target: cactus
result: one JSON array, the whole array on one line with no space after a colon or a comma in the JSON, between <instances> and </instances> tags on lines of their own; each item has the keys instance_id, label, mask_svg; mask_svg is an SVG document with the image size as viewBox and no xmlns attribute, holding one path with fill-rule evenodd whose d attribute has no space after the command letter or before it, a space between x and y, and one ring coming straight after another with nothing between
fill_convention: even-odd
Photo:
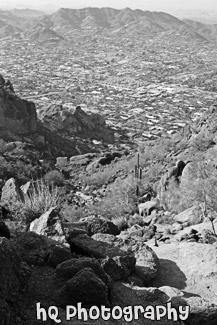
<instances>
[{"instance_id":1,"label":"cactus","mask_svg":"<svg viewBox=\"0 0 217 325\"><path fill-rule=\"evenodd\" d=\"M135 166L135 172L136 188L136 195L139 196L139 182L142 178L142 168L140 166L140 157L138 152L137 157L137 164Z\"/></svg>"}]
</instances>

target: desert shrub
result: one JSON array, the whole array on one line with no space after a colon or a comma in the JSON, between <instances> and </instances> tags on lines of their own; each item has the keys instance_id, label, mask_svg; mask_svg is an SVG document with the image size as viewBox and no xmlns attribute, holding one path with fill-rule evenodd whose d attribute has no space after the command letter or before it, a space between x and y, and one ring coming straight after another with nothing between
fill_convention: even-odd
<instances>
[{"instance_id":1,"label":"desert shrub","mask_svg":"<svg viewBox=\"0 0 217 325\"><path fill-rule=\"evenodd\" d=\"M18 200L20 201L15 202L9 207L12 212L13 216L17 219L21 219L27 224L31 223L34 219L38 218L52 207L57 207L61 204L61 199L57 187L53 186L49 186L42 181L43 180L39 180L34 183L33 187L28 195L25 194L24 201Z\"/></svg>"},{"instance_id":2,"label":"desert shrub","mask_svg":"<svg viewBox=\"0 0 217 325\"><path fill-rule=\"evenodd\" d=\"M201 132L193 138L192 142L191 143L191 148L194 149L195 152L204 152L208 149L213 146L214 142L213 141L213 135L211 133L204 131L202 132Z\"/></svg>"},{"instance_id":3,"label":"desert shrub","mask_svg":"<svg viewBox=\"0 0 217 325\"><path fill-rule=\"evenodd\" d=\"M91 186L98 188L102 187L104 184L108 184L112 177L113 177L114 173L113 169L111 167L107 167L103 169L91 174L91 175L86 176L82 176L81 181L82 183L86 185Z\"/></svg>"},{"instance_id":4,"label":"desert shrub","mask_svg":"<svg viewBox=\"0 0 217 325\"><path fill-rule=\"evenodd\" d=\"M82 217L83 218L87 216L87 214L83 207L78 207L66 204L64 204L61 210L61 215L62 213L63 218L69 222L79 221Z\"/></svg>"},{"instance_id":5,"label":"desert shrub","mask_svg":"<svg viewBox=\"0 0 217 325\"><path fill-rule=\"evenodd\" d=\"M105 197L99 202L89 207L90 211L96 214L101 215L110 219L115 219L121 217L130 215L134 213L138 198L136 195L136 182L132 174L125 179L118 179L112 184L107 188L107 192Z\"/></svg>"},{"instance_id":6,"label":"desert shrub","mask_svg":"<svg viewBox=\"0 0 217 325\"><path fill-rule=\"evenodd\" d=\"M64 176L57 170L51 170L53 171L49 171L45 174L44 179L47 184L57 186L62 186L64 183Z\"/></svg>"},{"instance_id":7,"label":"desert shrub","mask_svg":"<svg viewBox=\"0 0 217 325\"><path fill-rule=\"evenodd\" d=\"M123 231L127 229L128 227L128 218L125 216L119 216L121 217L112 218L112 222L116 225L117 225L118 229L121 231Z\"/></svg>"},{"instance_id":8,"label":"desert shrub","mask_svg":"<svg viewBox=\"0 0 217 325\"><path fill-rule=\"evenodd\" d=\"M129 227L133 227L131 226L138 224L136 225L144 226L144 219L143 217L138 215L139 214L135 214L135 215L129 217L128 224Z\"/></svg>"}]
</instances>

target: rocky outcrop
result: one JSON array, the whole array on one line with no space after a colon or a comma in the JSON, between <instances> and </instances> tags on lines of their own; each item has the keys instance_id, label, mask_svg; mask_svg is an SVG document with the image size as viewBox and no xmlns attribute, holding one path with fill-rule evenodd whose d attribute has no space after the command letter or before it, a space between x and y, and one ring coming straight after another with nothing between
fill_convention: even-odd
<instances>
[{"instance_id":1,"label":"rocky outcrop","mask_svg":"<svg viewBox=\"0 0 217 325\"><path fill-rule=\"evenodd\" d=\"M21 135L24 134L28 134L37 131L37 116L35 107L34 103L23 100L16 96L13 91L13 87L11 83L5 81L1 75L0 86L0 131L5 130Z\"/></svg>"},{"instance_id":2,"label":"rocky outcrop","mask_svg":"<svg viewBox=\"0 0 217 325\"><path fill-rule=\"evenodd\" d=\"M78 106L74 109L64 108L61 106L54 106L52 105L43 109L39 116L44 126L53 132L57 132L64 135L69 136L80 136L83 138L88 138L113 143L114 139L113 131L108 127L107 127L104 119L101 115L94 113L86 112L82 110L80 106Z\"/></svg>"}]
</instances>

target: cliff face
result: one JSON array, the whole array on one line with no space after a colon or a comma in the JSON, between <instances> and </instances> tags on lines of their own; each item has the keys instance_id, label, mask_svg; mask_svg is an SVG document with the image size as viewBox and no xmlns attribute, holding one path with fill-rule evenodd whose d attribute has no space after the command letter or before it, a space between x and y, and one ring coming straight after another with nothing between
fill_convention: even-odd
<instances>
[{"instance_id":1,"label":"cliff face","mask_svg":"<svg viewBox=\"0 0 217 325\"><path fill-rule=\"evenodd\" d=\"M5 82L4 78L0 75L0 130L7 131L14 133L18 135L27 134L37 131L37 118L36 109L34 103L23 100L16 96L14 92L13 87L10 81Z\"/></svg>"}]
</instances>

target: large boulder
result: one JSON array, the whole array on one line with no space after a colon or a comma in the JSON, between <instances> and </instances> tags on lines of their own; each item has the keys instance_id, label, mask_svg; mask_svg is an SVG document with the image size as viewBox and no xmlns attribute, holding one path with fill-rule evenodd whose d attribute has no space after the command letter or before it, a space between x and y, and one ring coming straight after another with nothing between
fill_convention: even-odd
<instances>
[{"instance_id":1,"label":"large boulder","mask_svg":"<svg viewBox=\"0 0 217 325\"><path fill-rule=\"evenodd\" d=\"M30 265L46 265L50 266L55 267L64 261L71 259L72 257L70 249L56 241L50 239L44 236L41 236L33 232L29 232L27 233L23 233L19 234L15 240L15 244L18 251L20 255L23 259L25 261Z\"/></svg>"},{"instance_id":2,"label":"large boulder","mask_svg":"<svg viewBox=\"0 0 217 325\"><path fill-rule=\"evenodd\" d=\"M194 206L192 207L187 209L183 211L174 217L175 222L182 223L180 224L186 223L189 225L193 225L197 224L201 222L203 218L203 215L201 209L198 207Z\"/></svg>"},{"instance_id":3,"label":"large boulder","mask_svg":"<svg viewBox=\"0 0 217 325\"><path fill-rule=\"evenodd\" d=\"M36 219L30 224L29 231L35 232L36 234L43 235L58 241L61 243L66 243L65 234L64 235L64 230L59 214L55 207L52 207L40 217Z\"/></svg>"},{"instance_id":4,"label":"large boulder","mask_svg":"<svg viewBox=\"0 0 217 325\"><path fill-rule=\"evenodd\" d=\"M24 293L27 289L27 286L31 271L30 267L22 260L17 251L13 243L4 238L0 239L0 302L0 320L1 324L13 324L14 316L17 312L18 308L17 302L20 295Z\"/></svg>"},{"instance_id":5,"label":"large boulder","mask_svg":"<svg viewBox=\"0 0 217 325\"><path fill-rule=\"evenodd\" d=\"M112 263L115 263L115 267L118 273L117 279L126 278L129 276L134 269L136 261L132 253L123 251L111 244L102 241L100 242L91 238L86 235L79 235L75 237L69 234L68 242L70 245L72 252L86 256L94 257L97 259L104 260L103 265L105 266L104 269L109 270L111 266L108 266L108 262L105 261L108 259L112 259ZM108 272L113 278L115 278Z\"/></svg>"},{"instance_id":6,"label":"large boulder","mask_svg":"<svg viewBox=\"0 0 217 325\"><path fill-rule=\"evenodd\" d=\"M106 305L110 304L109 300L111 299L111 281L108 276L103 270L99 263L95 259L89 258L83 258L79 259L72 259L61 264L56 268L56 273L59 278L62 278L67 280L65 285L61 289L57 291L56 299L62 307L63 306L71 304L75 304L82 301L83 304L87 307L94 305L100 306L101 305Z\"/></svg>"},{"instance_id":7,"label":"large boulder","mask_svg":"<svg viewBox=\"0 0 217 325\"><path fill-rule=\"evenodd\" d=\"M157 252L160 263L158 277L154 280L153 285L158 286L165 285L175 287L195 295L202 297L211 303L217 304L217 263L216 265L217 257L217 244L210 245L201 243L187 242L174 242L167 245L163 244L158 247L151 247Z\"/></svg>"},{"instance_id":8,"label":"large boulder","mask_svg":"<svg viewBox=\"0 0 217 325\"><path fill-rule=\"evenodd\" d=\"M18 200L22 201L24 200L24 196L22 191L19 186L17 182L14 178L10 178L9 181L8 179L2 189L1 200L3 202L9 204Z\"/></svg>"},{"instance_id":9,"label":"large boulder","mask_svg":"<svg viewBox=\"0 0 217 325\"><path fill-rule=\"evenodd\" d=\"M100 243L100 247L104 243L117 248L124 253L125 252L129 254L133 254L136 260L136 265L133 271L138 276L142 279L144 284L149 285L152 280L156 277L158 273L159 263L158 258L156 254L149 246L145 244L142 238L131 238L127 234L125 238L119 237L120 238L110 235L101 234L97 234L92 237L93 238Z\"/></svg>"}]
</instances>

